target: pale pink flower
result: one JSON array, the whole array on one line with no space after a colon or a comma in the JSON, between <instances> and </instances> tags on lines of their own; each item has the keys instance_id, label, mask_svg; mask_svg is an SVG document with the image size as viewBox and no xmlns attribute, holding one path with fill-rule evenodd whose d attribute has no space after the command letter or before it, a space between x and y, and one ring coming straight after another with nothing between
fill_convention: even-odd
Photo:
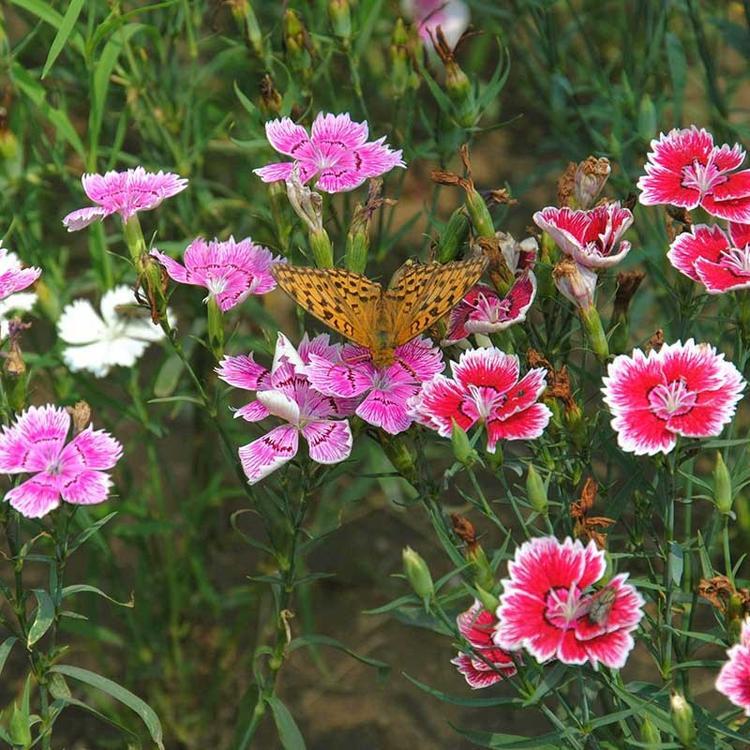
<instances>
[{"instance_id":1,"label":"pale pink flower","mask_svg":"<svg viewBox=\"0 0 750 750\"><path fill-rule=\"evenodd\" d=\"M458 363L451 362L453 378L438 375L423 384L421 390L409 403L410 413L418 422L436 431L443 437L451 437L454 420L462 429L467 430L478 423L483 423L487 431L487 451L494 452L498 440L527 440L539 437L547 425L551 415L549 408L537 402L546 387L545 369L541 368L532 369L519 381L519 359L496 348L470 349L462 353Z\"/></svg>"},{"instance_id":2,"label":"pale pink flower","mask_svg":"<svg viewBox=\"0 0 750 750\"><path fill-rule=\"evenodd\" d=\"M535 237L528 237L519 242L509 233L497 231L496 235L502 255L510 270L515 276L519 276L525 271L532 271L536 263L538 252L538 243Z\"/></svg>"},{"instance_id":3,"label":"pale pink flower","mask_svg":"<svg viewBox=\"0 0 750 750\"><path fill-rule=\"evenodd\" d=\"M376 141L368 142L368 122L357 123L352 121L348 113L338 115L319 113L313 123L310 136L302 125L297 125L288 117L267 122L265 127L268 140L272 147L281 154L292 157L293 161L272 163L253 171L265 182L286 181L291 177L293 165L297 165L299 178L303 184L317 177L316 188L329 193L345 192L354 189L370 178L382 175L396 167L405 167L401 150L393 150L384 143L385 135Z\"/></svg>"},{"instance_id":4,"label":"pale pink flower","mask_svg":"<svg viewBox=\"0 0 750 750\"><path fill-rule=\"evenodd\" d=\"M638 180L638 188L642 191L639 200L644 205L670 204L692 210L700 205L711 215L737 222L750 223L750 170L737 171L745 160L745 152L739 144L715 146L712 135L705 130L694 126L684 129L674 129L656 139L652 140L644 175Z\"/></svg>"},{"instance_id":5,"label":"pale pink flower","mask_svg":"<svg viewBox=\"0 0 750 750\"><path fill-rule=\"evenodd\" d=\"M467 610L459 614L456 621L460 633L471 645L473 652L469 653L461 652L450 662L455 665L471 687L475 689L488 687L516 674L517 668L511 655L496 646L493 640L493 635L497 625L497 619L494 614L485 609L479 601L475 600L474 604Z\"/></svg>"},{"instance_id":6,"label":"pale pink flower","mask_svg":"<svg viewBox=\"0 0 750 750\"><path fill-rule=\"evenodd\" d=\"M731 419L746 383L739 371L709 344L695 344L692 338L684 343L665 344L658 352L653 349L647 355L637 348L629 355L619 355L608 367L608 376L603 379L604 400L613 415L612 426L617 433L618 444L623 450L640 455L666 454L674 448L678 436L701 438L717 436Z\"/></svg>"},{"instance_id":7,"label":"pale pink flower","mask_svg":"<svg viewBox=\"0 0 750 750\"><path fill-rule=\"evenodd\" d=\"M596 670L599 663L611 668L622 668L634 644L632 633L637 627L643 615L644 600L633 586L627 583L627 574L617 575L597 590L593 586L604 577L606 567L605 554L591 541L585 548L580 541L567 538L562 544L555 537L540 537L526 542L516 550L514 558L508 565L509 577L503 581L503 591L497 611L498 623L493 640L499 647L510 650L525 648L539 663L555 658L566 664L583 664L589 662Z\"/></svg>"},{"instance_id":8,"label":"pale pink flower","mask_svg":"<svg viewBox=\"0 0 750 750\"><path fill-rule=\"evenodd\" d=\"M69 232L79 230L114 213L119 213L124 222L140 211L152 210L161 204L163 200L179 193L187 187L188 180L172 173L153 173L145 171L141 166L124 172L110 171L103 175L95 174L83 174L82 181L84 192L96 206L79 209L70 213L62 221Z\"/></svg>"},{"instance_id":9,"label":"pale pink flower","mask_svg":"<svg viewBox=\"0 0 750 750\"><path fill-rule=\"evenodd\" d=\"M41 276L41 269L34 267L23 267L17 255L3 247L0 241L0 300L3 300L31 286Z\"/></svg>"},{"instance_id":10,"label":"pale pink flower","mask_svg":"<svg viewBox=\"0 0 750 750\"><path fill-rule=\"evenodd\" d=\"M104 430L94 430L90 425L66 444L71 421L67 410L51 405L30 407L19 416L12 425L3 427L0 433L0 474L33 474L33 476L7 492L6 498L17 511L28 518L40 518L59 506L61 500L75 505L89 505L101 503L107 498L112 482L106 470L113 468L121 456L122 448L119 442Z\"/></svg>"},{"instance_id":11,"label":"pale pink flower","mask_svg":"<svg viewBox=\"0 0 750 750\"><path fill-rule=\"evenodd\" d=\"M727 652L728 660L722 667L716 682L716 689L725 696L735 705L743 709L746 716L750 716L750 618L746 618L742 625L740 642L730 648Z\"/></svg>"},{"instance_id":12,"label":"pale pink flower","mask_svg":"<svg viewBox=\"0 0 750 750\"><path fill-rule=\"evenodd\" d=\"M631 247L630 242L620 239L633 222L633 215L631 211L620 206L619 202L605 204L588 210L574 210L567 207L560 208L548 207L535 213L533 217L534 222L551 236L560 249L582 266L589 268L607 268L615 265L624 259Z\"/></svg>"},{"instance_id":13,"label":"pale pink flower","mask_svg":"<svg viewBox=\"0 0 750 750\"><path fill-rule=\"evenodd\" d=\"M470 18L469 7L461 0L402 0L402 8L404 13L412 18L416 23L421 37L429 46L431 42L431 33L434 34L438 26L440 26L449 44L453 49L468 26Z\"/></svg>"},{"instance_id":14,"label":"pale pink flower","mask_svg":"<svg viewBox=\"0 0 750 750\"><path fill-rule=\"evenodd\" d=\"M585 311L593 307L595 298L598 278L595 270L579 264L566 256L554 266L552 274L555 285L559 292L577 307Z\"/></svg>"},{"instance_id":15,"label":"pale pink flower","mask_svg":"<svg viewBox=\"0 0 750 750\"><path fill-rule=\"evenodd\" d=\"M514 324L524 321L536 294L536 280L532 271L525 271L515 282L506 295L502 297L490 286L483 284L477 284L450 313L448 320L448 330L441 344L449 345L465 339L472 334L490 334L504 330Z\"/></svg>"},{"instance_id":16,"label":"pale pink flower","mask_svg":"<svg viewBox=\"0 0 750 750\"><path fill-rule=\"evenodd\" d=\"M734 290L750 288L750 225L729 222L728 235L718 226L694 225L689 232L684 232L677 236L671 245L667 255L673 266L691 279L702 283L709 294L718 294Z\"/></svg>"},{"instance_id":17,"label":"pale pink flower","mask_svg":"<svg viewBox=\"0 0 750 750\"><path fill-rule=\"evenodd\" d=\"M209 293L204 302L213 297L221 310L225 312L244 301L250 295L262 295L274 289L276 284L271 272L272 264L282 261L265 247L255 244L249 237L237 243L232 236L226 241L215 240L208 242L202 238L195 239L185 250L182 264L156 249L149 253L164 266L169 276L176 282L205 287Z\"/></svg>"}]
</instances>

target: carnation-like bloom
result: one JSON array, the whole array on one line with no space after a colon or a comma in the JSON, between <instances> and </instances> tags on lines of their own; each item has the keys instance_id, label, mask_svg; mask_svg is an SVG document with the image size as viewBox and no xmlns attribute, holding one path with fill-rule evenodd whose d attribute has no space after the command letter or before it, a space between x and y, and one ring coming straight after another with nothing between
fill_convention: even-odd
<instances>
[{"instance_id":1,"label":"carnation-like bloom","mask_svg":"<svg viewBox=\"0 0 750 750\"><path fill-rule=\"evenodd\" d=\"M63 224L70 232L79 230L114 213L119 213L124 223L139 211L145 211L153 209L160 205L162 201L184 190L187 186L188 180L173 173L153 173L145 171L141 166L124 172L110 171L103 175L95 174L83 174L82 181L84 192L96 206L79 209L68 214L63 220Z\"/></svg>"},{"instance_id":2,"label":"carnation-like bloom","mask_svg":"<svg viewBox=\"0 0 750 750\"><path fill-rule=\"evenodd\" d=\"M551 417L550 409L537 401L546 387L546 374L544 368L534 368L519 380L519 362L516 356L509 355L496 348L482 348L463 351L458 363L451 362L453 379L439 374L425 384L409 404L411 413L418 422L436 431L443 437L450 437L454 420L462 429L467 430L479 422L484 423L487 431L487 451L494 452L498 440L526 440L540 437Z\"/></svg>"},{"instance_id":3,"label":"carnation-like bloom","mask_svg":"<svg viewBox=\"0 0 750 750\"><path fill-rule=\"evenodd\" d=\"M300 433L308 443L310 458L319 464L335 464L348 458L352 447L352 436L349 424L345 418L353 413L353 404L347 400L324 395L313 388L304 373L305 364L313 351L324 352L331 346L326 335L317 337L311 341L304 339L298 352L286 337L279 333L273 364L270 371L255 363L252 355L241 357L225 357L216 371L222 379L233 386L256 392L256 400L236 412L236 415L254 423L270 416L281 418L286 424L274 428L262 437L240 448L239 455L243 468L250 484L254 484L294 458L298 451Z\"/></svg>"},{"instance_id":4,"label":"carnation-like bloom","mask_svg":"<svg viewBox=\"0 0 750 750\"><path fill-rule=\"evenodd\" d=\"M742 626L740 642L730 648L727 652L728 660L722 667L716 682L716 689L725 696L735 705L743 709L746 716L750 716L750 618L746 618Z\"/></svg>"},{"instance_id":5,"label":"carnation-like bloom","mask_svg":"<svg viewBox=\"0 0 750 750\"><path fill-rule=\"evenodd\" d=\"M684 343L678 342L663 346L658 352L652 349L647 355L637 348L629 355L619 355L608 367L608 376L603 379L604 400L614 417L611 423L618 436L618 445L624 450L639 455L671 452L679 436L701 438L717 436L733 416L746 383L739 371L709 344L697 344L690 339Z\"/></svg>"},{"instance_id":6,"label":"carnation-like bloom","mask_svg":"<svg viewBox=\"0 0 750 750\"><path fill-rule=\"evenodd\" d=\"M574 210L567 207L560 208L548 207L534 214L533 219L538 226L552 237L560 249L581 265L588 268L605 268L613 266L624 259L631 247L630 242L620 239L633 222L633 213L616 202L601 205L589 210Z\"/></svg>"},{"instance_id":7,"label":"carnation-like bloom","mask_svg":"<svg viewBox=\"0 0 750 750\"><path fill-rule=\"evenodd\" d=\"M23 268L17 255L2 247L0 242L0 300L4 300L32 285L41 276L41 269L34 267Z\"/></svg>"},{"instance_id":8,"label":"carnation-like bloom","mask_svg":"<svg viewBox=\"0 0 750 750\"><path fill-rule=\"evenodd\" d=\"M293 165L297 165L299 178L303 184L317 177L315 188L330 193L344 192L354 189L370 178L382 175L396 167L405 167L401 150L393 150L384 143L385 136L375 141L368 142L368 122L357 123L352 121L348 113L338 115L319 113L313 123L310 136L305 129L287 117L267 122L265 127L268 140L272 147L281 154L292 157L293 161L272 163L253 171L265 182L286 181L291 177Z\"/></svg>"},{"instance_id":9,"label":"carnation-like bloom","mask_svg":"<svg viewBox=\"0 0 750 750\"><path fill-rule=\"evenodd\" d=\"M90 505L103 502L108 496L111 483L107 470L112 469L122 455L121 444L106 431L93 429L91 425L67 442L71 419L66 409L50 405L39 407L30 407L19 416L12 425L3 427L0 433L0 474L33 474L33 476L7 492L5 498L21 514L30 518L40 518L59 506L61 501L79 505Z\"/></svg>"},{"instance_id":10,"label":"carnation-like bloom","mask_svg":"<svg viewBox=\"0 0 750 750\"><path fill-rule=\"evenodd\" d=\"M496 333L525 320L526 314L536 296L536 280L532 271L525 271L515 282L505 297L501 297L493 288L484 284L477 284L450 313L448 320L448 330L441 344L449 345L465 339L470 335Z\"/></svg>"},{"instance_id":11,"label":"carnation-like bloom","mask_svg":"<svg viewBox=\"0 0 750 750\"><path fill-rule=\"evenodd\" d=\"M442 354L429 339L420 337L396 348L393 364L379 369L373 362L371 352L363 347L347 344L338 352L330 349L327 355L310 354L310 362L305 371L312 385L322 393L339 398L362 399L356 409L356 414L368 423L381 428L391 434L397 434L409 428L414 419L408 412L407 403L419 390L422 384L444 369Z\"/></svg>"},{"instance_id":12,"label":"carnation-like bloom","mask_svg":"<svg viewBox=\"0 0 750 750\"><path fill-rule=\"evenodd\" d=\"M237 243L231 236L226 242L215 240L208 242L202 238L195 239L185 250L182 264L154 248L151 253L165 268L169 276L176 282L205 287L209 293L205 300L215 298L220 309L225 312L244 301L251 294L262 295L276 287L271 271L273 263L281 261L266 248L256 244L249 237Z\"/></svg>"},{"instance_id":13,"label":"carnation-like bloom","mask_svg":"<svg viewBox=\"0 0 750 750\"><path fill-rule=\"evenodd\" d=\"M433 35L439 25L452 49L455 46L468 26L470 18L469 7L461 0L402 0L402 8L404 13L412 18L416 22L420 35L426 44L431 45L431 32Z\"/></svg>"},{"instance_id":14,"label":"carnation-like bloom","mask_svg":"<svg viewBox=\"0 0 750 750\"><path fill-rule=\"evenodd\" d=\"M99 315L89 300L81 299L75 300L64 308L57 325L58 336L68 345L63 351L63 359L70 370L74 372L85 370L99 377L105 377L114 366L132 367L143 354L150 343L161 340L164 336L163 330L152 322L146 309L136 306L132 289L125 285L120 285L105 293L101 301Z\"/></svg>"},{"instance_id":15,"label":"carnation-like bloom","mask_svg":"<svg viewBox=\"0 0 750 750\"><path fill-rule=\"evenodd\" d=\"M644 600L633 586L627 583L627 574L619 574L599 588L593 586L604 577L606 566L605 555L591 540L585 548L579 540L566 539L561 544L555 537L542 537L530 540L517 549L513 560L508 565L509 577L503 581L503 591L497 611L498 623L494 638L495 643L502 648L512 650L524 648L541 663L553 658L567 664L583 664L589 662L596 669L600 663L611 668L622 668L635 643L631 634L636 629L643 615Z\"/></svg>"},{"instance_id":16,"label":"carnation-like bloom","mask_svg":"<svg viewBox=\"0 0 750 750\"><path fill-rule=\"evenodd\" d=\"M694 225L689 232L684 232L677 236L671 245L667 255L673 266L693 280L702 283L709 294L719 294L734 290L750 288L750 225L729 222L728 235L718 226Z\"/></svg>"},{"instance_id":17,"label":"carnation-like bloom","mask_svg":"<svg viewBox=\"0 0 750 750\"><path fill-rule=\"evenodd\" d=\"M638 188L642 191L639 200L644 205L670 204L692 210L700 205L711 215L737 222L750 223L750 170L737 171L745 160L745 152L739 144L715 146L712 135L705 130L694 126L684 129L674 129L656 139L652 140L644 175L638 180Z\"/></svg>"},{"instance_id":18,"label":"carnation-like bloom","mask_svg":"<svg viewBox=\"0 0 750 750\"><path fill-rule=\"evenodd\" d=\"M474 605L458 616L456 620L459 631L472 647L473 653L460 653L450 662L455 665L471 687L475 689L488 687L516 674L517 668L510 654L496 646L493 640L493 635L497 625L497 620L494 614L486 610L479 601L475 600Z\"/></svg>"}]
</instances>

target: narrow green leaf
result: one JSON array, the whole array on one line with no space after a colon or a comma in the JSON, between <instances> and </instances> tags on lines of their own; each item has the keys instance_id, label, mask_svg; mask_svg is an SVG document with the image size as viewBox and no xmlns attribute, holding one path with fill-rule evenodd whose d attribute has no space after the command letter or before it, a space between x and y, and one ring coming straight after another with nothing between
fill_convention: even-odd
<instances>
[{"instance_id":1,"label":"narrow green leaf","mask_svg":"<svg viewBox=\"0 0 750 750\"><path fill-rule=\"evenodd\" d=\"M68 6L49 51L42 73L41 78L44 79L64 47L73 30L86 0L70 0Z\"/></svg>"},{"instance_id":2,"label":"narrow green leaf","mask_svg":"<svg viewBox=\"0 0 750 750\"><path fill-rule=\"evenodd\" d=\"M100 589L94 586L86 584L75 584L64 587L62 591L62 599L82 592L93 593L104 598L109 601L119 606L131 608L134 607L134 599L132 593L129 601L125 602L118 601L108 595Z\"/></svg>"},{"instance_id":3,"label":"narrow green leaf","mask_svg":"<svg viewBox=\"0 0 750 750\"><path fill-rule=\"evenodd\" d=\"M450 695L429 686L417 680L406 673L402 672L403 676L422 691L444 702L459 706L475 708L483 708L496 707L506 705L520 705L520 701L516 698L510 697L486 698L476 698Z\"/></svg>"},{"instance_id":4,"label":"narrow green leaf","mask_svg":"<svg viewBox=\"0 0 750 750\"><path fill-rule=\"evenodd\" d=\"M382 661L372 658L363 656L353 651L339 641L329 636L314 634L308 634L292 640L288 648L290 652L298 648L312 646L327 646L343 652L360 662L366 665L377 669L380 677L386 677L390 671L390 665Z\"/></svg>"},{"instance_id":5,"label":"narrow green leaf","mask_svg":"<svg viewBox=\"0 0 750 750\"><path fill-rule=\"evenodd\" d=\"M97 532L106 524L117 515L117 512L112 512L95 522L90 526L82 531L71 544L69 551L72 552L79 548L84 543L94 534Z\"/></svg>"},{"instance_id":6,"label":"narrow green leaf","mask_svg":"<svg viewBox=\"0 0 750 750\"><path fill-rule=\"evenodd\" d=\"M38 604L34 621L29 629L27 639L27 648L29 648L41 639L53 623L55 612L55 608L52 600L48 593L41 589L34 589L33 592L37 600Z\"/></svg>"},{"instance_id":7,"label":"narrow green leaf","mask_svg":"<svg viewBox=\"0 0 750 750\"><path fill-rule=\"evenodd\" d=\"M15 637L11 636L6 639L0 646L0 675L1 675L5 664L14 644L19 640Z\"/></svg>"},{"instance_id":8,"label":"narrow green leaf","mask_svg":"<svg viewBox=\"0 0 750 750\"><path fill-rule=\"evenodd\" d=\"M270 696L265 699L272 711L274 720L276 725L280 740L284 750L306 750L305 742L299 729L290 712L281 700L275 696Z\"/></svg>"}]
</instances>

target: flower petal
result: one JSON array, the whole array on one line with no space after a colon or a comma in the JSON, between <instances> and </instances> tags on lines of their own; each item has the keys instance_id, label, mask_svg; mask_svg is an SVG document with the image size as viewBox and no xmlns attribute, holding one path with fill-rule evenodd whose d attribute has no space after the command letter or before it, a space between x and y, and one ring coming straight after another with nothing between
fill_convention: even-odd
<instances>
[{"instance_id":1,"label":"flower petal","mask_svg":"<svg viewBox=\"0 0 750 750\"><path fill-rule=\"evenodd\" d=\"M8 492L6 498L14 509L27 518L41 518L60 505L60 493L58 481L58 477L42 472L32 477Z\"/></svg>"},{"instance_id":2,"label":"flower petal","mask_svg":"<svg viewBox=\"0 0 750 750\"><path fill-rule=\"evenodd\" d=\"M298 431L294 426L285 425L273 429L262 437L240 448L238 452L242 466L250 484L256 483L291 460L297 454L299 436Z\"/></svg>"},{"instance_id":3,"label":"flower petal","mask_svg":"<svg viewBox=\"0 0 750 750\"><path fill-rule=\"evenodd\" d=\"M342 461L349 457L352 448L353 438L348 421L331 421L324 421L310 422L302 428L302 433L308 443L310 458L318 463L325 464L334 464Z\"/></svg>"}]
</instances>

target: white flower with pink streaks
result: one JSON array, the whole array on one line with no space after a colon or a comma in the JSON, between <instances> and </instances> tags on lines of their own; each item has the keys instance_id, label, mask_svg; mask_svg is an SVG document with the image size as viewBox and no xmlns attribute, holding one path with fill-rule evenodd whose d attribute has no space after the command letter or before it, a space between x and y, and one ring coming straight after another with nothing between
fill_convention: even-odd
<instances>
[{"instance_id":1,"label":"white flower with pink streaks","mask_svg":"<svg viewBox=\"0 0 750 750\"><path fill-rule=\"evenodd\" d=\"M702 438L718 436L733 416L746 384L740 372L710 345L689 340L684 343L665 344L658 352L652 349L647 355L637 348L629 355L619 355L608 367L608 376L603 379L604 400L613 415L612 426L617 433L618 444L623 450L641 455L667 454L674 448L678 437Z\"/></svg>"},{"instance_id":2,"label":"white flower with pink streaks","mask_svg":"<svg viewBox=\"0 0 750 750\"><path fill-rule=\"evenodd\" d=\"M92 505L106 501L111 485L111 480L107 470L112 469L122 455L121 444L107 432L88 427L67 442L72 418L65 409L51 405L30 407L19 416L12 425L3 427L0 433L0 473L34 475L6 493L6 499L14 509L29 518L40 518L60 505L61 500L76 505Z\"/></svg>"},{"instance_id":3,"label":"white flower with pink streaks","mask_svg":"<svg viewBox=\"0 0 750 750\"><path fill-rule=\"evenodd\" d=\"M244 301L249 295L262 295L274 289L276 284L271 272L273 264L282 260L278 257L274 257L270 250L253 242L250 237L238 242L232 236L226 241L207 241L202 238L195 239L185 250L182 264L156 249L149 253L162 264L171 278L178 283L201 286L210 292L204 301L214 297L221 311L225 312Z\"/></svg>"},{"instance_id":4,"label":"white flower with pink streaks","mask_svg":"<svg viewBox=\"0 0 750 750\"><path fill-rule=\"evenodd\" d=\"M750 619L746 618L743 623L739 643L731 647L727 652L728 661L722 666L716 682L716 689L725 696L735 705L743 709L746 716L750 716Z\"/></svg>"},{"instance_id":5,"label":"white flower with pink streaks","mask_svg":"<svg viewBox=\"0 0 750 750\"><path fill-rule=\"evenodd\" d=\"M639 200L642 205L672 205L691 210L700 206L713 216L737 222L750 223L750 170L739 170L745 159L745 151L739 144L715 146L713 136L704 129L699 129L694 125L689 128L672 130L652 141L645 168L646 174L640 177L637 187L642 191Z\"/></svg>"},{"instance_id":6,"label":"white flower with pink streaks","mask_svg":"<svg viewBox=\"0 0 750 750\"><path fill-rule=\"evenodd\" d=\"M517 549L513 560L508 565L509 577L502 582L503 590L497 611L498 623L493 641L501 648L512 650L523 648L541 663L555 658L566 664L590 663L596 670L600 663L611 668L623 668L634 645L632 633L637 627L643 615L644 600L632 585L626 583L627 574L618 574L601 587L593 588L603 577L606 570L605 554L592 541L585 547L577 540L566 539L561 544L555 537L541 537L530 540Z\"/></svg>"},{"instance_id":7,"label":"white flower with pink streaks","mask_svg":"<svg viewBox=\"0 0 750 750\"><path fill-rule=\"evenodd\" d=\"M684 232L677 236L670 246L667 255L672 265L679 271L695 281L703 284L709 294L719 294L734 290L750 288L750 224L740 224L729 221L727 234L718 226L694 225L689 232Z\"/></svg>"},{"instance_id":8,"label":"white flower with pink streaks","mask_svg":"<svg viewBox=\"0 0 750 750\"><path fill-rule=\"evenodd\" d=\"M431 32L433 35L439 25L452 49L455 46L468 26L470 19L469 7L461 0L402 0L402 8L404 13L412 18L417 25L420 35L426 44L431 45Z\"/></svg>"},{"instance_id":9,"label":"white flower with pink streaks","mask_svg":"<svg viewBox=\"0 0 750 750\"><path fill-rule=\"evenodd\" d=\"M602 205L588 210L574 210L567 207L560 208L548 207L535 213L533 217L534 222L551 236L560 249L581 265L588 268L607 268L615 265L624 259L631 247L630 242L620 239L633 222L633 215L631 211L620 206L619 202Z\"/></svg>"},{"instance_id":10,"label":"white flower with pink streaks","mask_svg":"<svg viewBox=\"0 0 750 750\"><path fill-rule=\"evenodd\" d=\"M161 204L164 200L181 192L187 187L188 180L172 173L153 173L145 171L141 166L124 172L110 171L103 175L95 174L83 174L82 181L84 192L96 206L79 209L70 213L62 221L69 232L80 230L114 213L119 213L124 223L140 211L152 210Z\"/></svg>"},{"instance_id":11,"label":"white flower with pink streaks","mask_svg":"<svg viewBox=\"0 0 750 750\"><path fill-rule=\"evenodd\" d=\"M378 369L373 362L371 353L363 347L347 344L338 353L329 349L329 356L312 354L305 371L313 386L321 392L338 398L361 399L355 413L365 421L392 434L397 434L409 428L415 419L408 413L407 402L419 391L422 382L430 379L444 369L442 354L428 338L420 337L396 348L393 364Z\"/></svg>"},{"instance_id":12,"label":"white flower with pink streaks","mask_svg":"<svg viewBox=\"0 0 750 750\"><path fill-rule=\"evenodd\" d=\"M264 182L285 181L291 177L293 166L297 166L299 179L304 184L316 178L315 188L328 193L346 192L356 188L370 178L381 176L395 167L405 167L401 150L393 150L384 143L385 136L375 141L367 142L369 129L367 122L357 123L352 121L348 113L338 115L319 113L314 121L309 136L305 128L286 117L267 122L265 127L268 140L272 147L281 154L292 157L293 161L271 163L254 171Z\"/></svg>"}]
</instances>

